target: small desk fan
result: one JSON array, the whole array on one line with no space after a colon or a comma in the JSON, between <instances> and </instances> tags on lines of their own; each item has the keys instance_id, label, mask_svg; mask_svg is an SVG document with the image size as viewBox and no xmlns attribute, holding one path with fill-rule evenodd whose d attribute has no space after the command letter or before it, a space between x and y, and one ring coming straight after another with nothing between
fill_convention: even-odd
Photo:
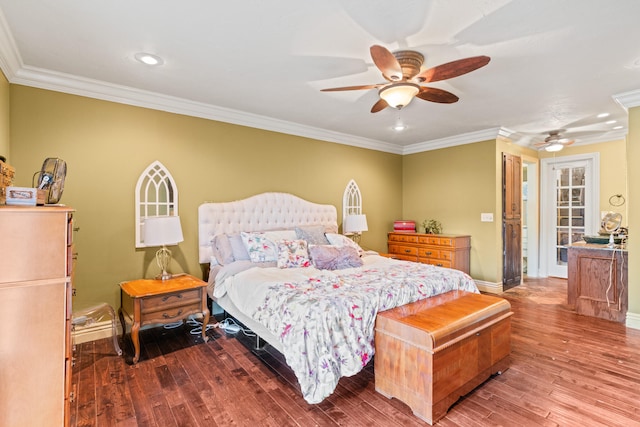
<instances>
[{"instance_id":1,"label":"small desk fan","mask_svg":"<svg viewBox=\"0 0 640 427\"><path fill-rule=\"evenodd\" d=\"M45 204L54 204L58 203L63 192L66 173L66 163L64 160L57 158L46 158L38 175L38 182L37 189L46 191Z\"/></svg>"}]
</instances>

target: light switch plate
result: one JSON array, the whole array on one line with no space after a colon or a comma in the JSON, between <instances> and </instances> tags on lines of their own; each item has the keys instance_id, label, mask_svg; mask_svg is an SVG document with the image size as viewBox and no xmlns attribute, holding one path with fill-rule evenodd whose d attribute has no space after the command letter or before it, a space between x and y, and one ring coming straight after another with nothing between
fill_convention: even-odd
<instances>
[{"instance_id":1,"label":"light switch plate","mask_svg":"<svg viewBox=\"0 0 640 427\"><path fill-rule=\"evenodd\" d=\"M481 222L493 222L493 213L481 213Z\"/></svg>"}]
</instances>

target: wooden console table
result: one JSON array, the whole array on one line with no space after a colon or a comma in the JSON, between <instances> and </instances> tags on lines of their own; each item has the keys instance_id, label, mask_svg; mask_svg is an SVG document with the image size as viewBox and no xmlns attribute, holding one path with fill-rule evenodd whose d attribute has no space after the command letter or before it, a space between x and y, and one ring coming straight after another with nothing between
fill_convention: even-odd
<instances>
[{"instance_id":1,"label":"wooden console table","mask_svg":"<svg viewBox=\"0 0 640 427\"><path fill-rule=\"evenodd\" d=\"M606 245L581 243L577 243L568 247L568 305L573 306L578 314L602 318L618 322L625 322L628 303L628 256L626 250L608 248Z\"/></svg>"}]
</instances>

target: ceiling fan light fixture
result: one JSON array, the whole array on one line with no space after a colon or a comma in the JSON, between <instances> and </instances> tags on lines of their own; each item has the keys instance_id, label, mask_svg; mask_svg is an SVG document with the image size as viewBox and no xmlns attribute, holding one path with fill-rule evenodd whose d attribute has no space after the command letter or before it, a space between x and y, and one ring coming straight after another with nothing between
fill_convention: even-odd
<instances>
[{"instance_id":1,"label":"ceiling fan light fixture","mask_svg":"<svg viewBox=\"0 0 640 427\"><path fill-rule=\"evenodd\" d=\"M420 86L416 84L407 82L400 82L388 85L382 88L379 92L379 96L390 106L394 108L400 109L408 105L411 101L420 91Z\"/></svg>"},{"instance_id":2,"label":"ceiling fan light fixture","mask_svg":"<svg viewBox=\"0 0 640 427\"><path fill-rule=\"evenodd\" d=\"M558 142L554 143L553 143L545 147L545 151L550 152L557 152L562 150L564 146L562 143Z\"/></svg>"}]
</instances>

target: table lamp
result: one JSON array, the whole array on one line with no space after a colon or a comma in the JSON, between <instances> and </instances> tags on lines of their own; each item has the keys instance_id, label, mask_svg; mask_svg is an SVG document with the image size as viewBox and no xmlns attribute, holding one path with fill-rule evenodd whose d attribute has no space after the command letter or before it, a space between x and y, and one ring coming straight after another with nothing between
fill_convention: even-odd
<instances>
[{"instance_id":1,"label":"table lamp","mask_svg":"<svg viewBox=\"0 0 640 427\"><path fill-rule=\"evenodd\" d=\"M362 232L368 230L366 215L362 214L356 214L352 215L348 215L345 217L345 221L343 225L343 232L346 234L351 234L354 241L359 242Z\"/></svg>"},{"instance_id":2,"label":"table lamp","mask_svg":"<svg viewBox=\"0 0 640 427\"><path fill-rule=\"evenodd\" d=\"M163 246L156 253L156 261L158 266L162 272L157 278L164 280L170 279L172 275L166 271L171 260L171 251L165 246L170 245L176 245L184 240L179 216L158 216L156 217L146 217L144 224L144 243L147 247L158 246Z\"/></svg>"}]
</instances>

